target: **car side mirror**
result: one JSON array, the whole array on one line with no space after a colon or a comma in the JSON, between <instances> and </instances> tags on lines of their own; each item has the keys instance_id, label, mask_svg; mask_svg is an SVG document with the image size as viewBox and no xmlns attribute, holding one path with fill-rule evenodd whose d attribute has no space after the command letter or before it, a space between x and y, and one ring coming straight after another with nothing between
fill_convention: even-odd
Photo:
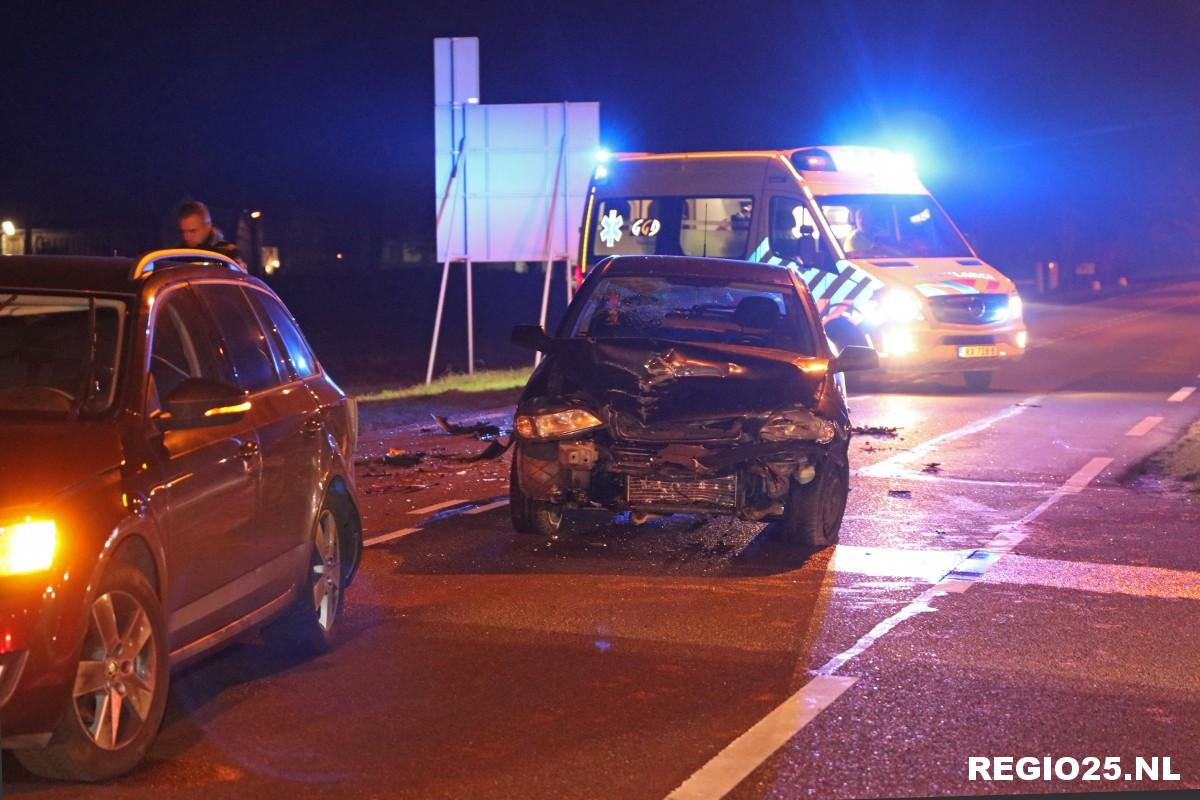
<instances>
[{"instance_id":1,"label":"car side mirror","mask_svg":"<svg viewBox=\"0 0 1200 800\"><path fill-rule=\"evenodd\" d=\"M541 325L521 324L513 327L511 335L511 342L516 346L545 353L553 351L556 340L549 336Z\"/></svg>"},{"instance_id":2,"label":"car side mirror","mask_svg":"<svg viewBox=\"0 0 1200 800\"><path fill-rule=\"evenodd\" d=\"M830 362L829 373L840 373L875 369L879 367L879 359L877 351L873 348L859 345L848 345L842 349L839 355Z\"/></svg>"},{"instance_id":3,"label":"car side mirror","mask_svg":"<svg viewBox=\"0 0 1200 800\"><path fill-rule=\"evenodd\" d=\"M161 430L171 430L218 426L240 421L252 407L245 391L222 382L204 378L187 378L174 388L163 401L163 410L153 417Z\"/></svg>"}]
</instances>

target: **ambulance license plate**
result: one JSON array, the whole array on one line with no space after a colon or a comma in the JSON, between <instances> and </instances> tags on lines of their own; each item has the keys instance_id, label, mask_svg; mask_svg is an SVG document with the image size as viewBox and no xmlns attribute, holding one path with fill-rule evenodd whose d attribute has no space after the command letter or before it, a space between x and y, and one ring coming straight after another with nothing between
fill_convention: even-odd
<instances>
[{"instance_id":1,"label":"ambulance license plate","mask_svg":"<svg viewBox=\"0 0 1200 800\"><path fill-rule=\"evenodd\" d=\"M999 357L999 347L992 345L979 345L977 346L962 346L958 347L957 354L959 358L968 358Z\"/></svg>"}]
</instances>

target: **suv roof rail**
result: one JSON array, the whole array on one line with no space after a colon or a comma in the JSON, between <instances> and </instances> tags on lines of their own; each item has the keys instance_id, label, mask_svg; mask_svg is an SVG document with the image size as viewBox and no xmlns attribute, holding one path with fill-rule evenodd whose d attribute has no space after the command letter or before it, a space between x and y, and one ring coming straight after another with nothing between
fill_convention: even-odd
<instances>
[{"instance_id":1,"label":"suv roof rail","mask_svg":"<svg viewBox=\"0 0 1200 800\"><path fill-rule=\"evenodd\" d=\"M141 279L152 273L162 262L191 265L213 265L244 273L247 271L236 260L214 251L186 248L174 248L150 251L139 259L131 275L132 280Z\"/></svg>"}]
</instances>

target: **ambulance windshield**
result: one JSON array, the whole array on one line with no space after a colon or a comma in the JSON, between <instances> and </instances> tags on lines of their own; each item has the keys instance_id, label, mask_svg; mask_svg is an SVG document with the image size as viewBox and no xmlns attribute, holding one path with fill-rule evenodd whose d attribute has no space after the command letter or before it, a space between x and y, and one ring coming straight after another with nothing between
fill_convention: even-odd
<instances>
[{"instance_id":1,"label":"ambulance windshield","mask_svg":"<svg viewBox=\"0 0 1200 800\"><path fill-rule=\"evenodd\" d=\"M816 198L834 235L838 238L848 258L895 258L972 257L970 249L942 211L927 195L864 194L860 195L829 195Z\"/></svg>"}]
</instances>

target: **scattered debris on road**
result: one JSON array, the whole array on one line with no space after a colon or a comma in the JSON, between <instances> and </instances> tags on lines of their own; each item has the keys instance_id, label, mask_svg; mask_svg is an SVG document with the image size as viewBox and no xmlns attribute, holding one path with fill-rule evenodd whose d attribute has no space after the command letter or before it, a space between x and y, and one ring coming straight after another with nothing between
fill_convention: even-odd
<instances>
[{"instance_id":1,"label":"scattered debris on road","mask_svg":"<svg viewBox=\"0 0 1200 800\"><path fill-rule=\"evenodd\" d=\"M888 496L909 499L912 497L912 491L905 489L892 489L888 491Z\"/></svg>"},{"instance_id":2,"label":"scattered debris on road","mask_svg":"<svg viewBox=\"0 0 1200 800\"><path fill-rule=\"evenodd\" d=\"M512 442L512 437L506 442L502 442L497 438L493 439L486 449L476 454L467 455L447 456L446 459L461 462L473 462L496 459L503 455L509 448Z\"/></svg>"},{"instance_id":3,"label":"scattered debris on road","mask_svg":"<svg viewBox=\"0 0 1200 800\"><path fill-rule=\"evenodd\" d=\"M447 417L435 414L431 415L440 428L448 434L457 435L472 435L479 439L492 438L500 436L500 428L496 425L484 422L479 422L468 424L458 424L450 422Z\"/></svg>"},{"instance_id":4,"label":"scattered debris on road","mask_svg":"<svg viewBox=\"0 0 1200 800\"><path fill-rule=\"evenodd\" d=\"M380 460L381 463L388 466L401 467L413 467L421 463L427 455L425 451L417 452L409 452L403 449L397 448L390 448L387 452Z\"/></svg>"},{"instance_id":5,"label":"scattered debris on road","mask_svg":"<svg viewBox=\"0 0 1200 800\"><path fill-rule=\"evenodd\" d=\"M893 426L855 426L851 428L852 433L859 435L893 438L897 436L898 428Z\"/></svg>"}]
</instances>

